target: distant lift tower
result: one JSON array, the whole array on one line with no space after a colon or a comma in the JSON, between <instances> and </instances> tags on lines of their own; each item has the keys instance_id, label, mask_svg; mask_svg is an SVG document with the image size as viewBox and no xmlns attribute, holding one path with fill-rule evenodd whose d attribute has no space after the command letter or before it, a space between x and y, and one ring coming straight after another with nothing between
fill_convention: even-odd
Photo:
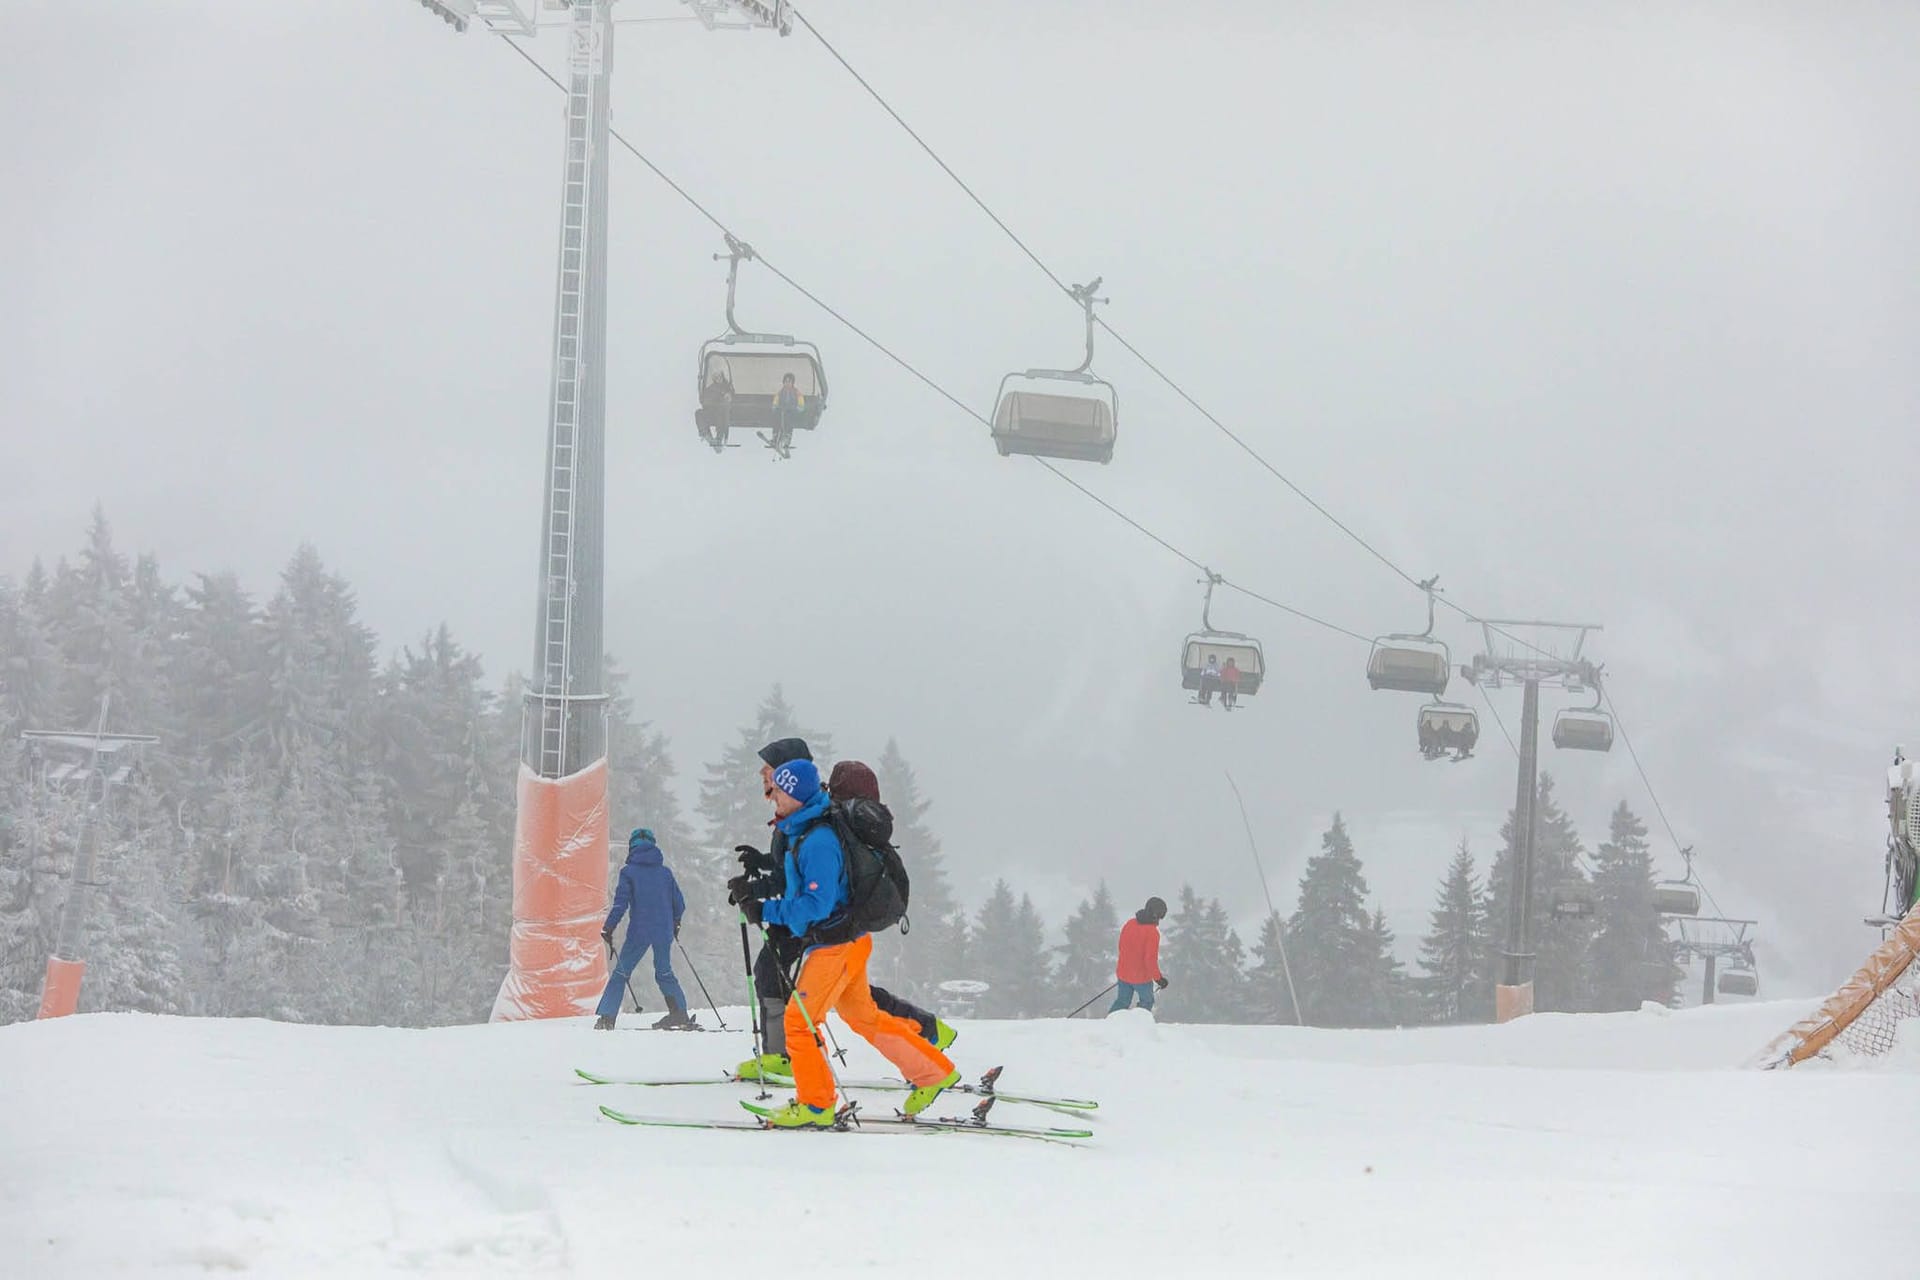
<instances>
[{"instance_id":1,"label":"distant lift tower","mask_svg":"<svg viewBox=\"0 0 1920 1280\"><path fill-rule=\"evenodd\" d=\"M85 969L84 949L86 916L92 889L98 885L98 855L103 826L109 821L113 788L132 779L141 749L160 740L151 735L105 733L108 698L103 698L98 723L94 731L23 731L31 778L30 794L63 793L78 797L83 814L54 945L47 963L38 1018L68 1017L76 1011ZM38 822L31 825L34 840L40 839Z\"/></svg>"},{"instance_id":2,"label":"distant lift tower","mask_svg":"<svg viewBox=\"0 0 1920 1280\"><path fill-rule=\"evenodd\" d=\"M1497 689L1510 682L1523 686L1523 703L1515 813L1515 857L1511 860L1506 940L1496 990L1496 1021L1504 1022L1533 1012L1532 898L1538 829L1537 790L1539 727L1539 691L1542 685L1562 687L1571 692L1599 691L1600 668L1583 656L1586 635L1603 629L1597 624L1489 620L1483 623L1485 651L1460 670L1464 678L1483 689Z\"/></svg>"},{"instance_id":3,"label":"distant lift tower","mask_svg":"<svg viewBox=\"0 0 1920 1280\"><path fill-rule=\"evenodd\" d=\"M517 803L510 967L493 1009L494 1021L558 1017L591 1012L607 977L598 931L606 909L608 836L606 696L603 673L604 388L610 85L613 59L613 0L543 0L543 8L564 12L569 41L561 220L532 680L524 697ZM477 22L501 37L532 36L541 25L528 0L418 0L461 32ZM695 17L709 27L790 29L785 0L686 0Z\"/></svg>"}]
</instances>

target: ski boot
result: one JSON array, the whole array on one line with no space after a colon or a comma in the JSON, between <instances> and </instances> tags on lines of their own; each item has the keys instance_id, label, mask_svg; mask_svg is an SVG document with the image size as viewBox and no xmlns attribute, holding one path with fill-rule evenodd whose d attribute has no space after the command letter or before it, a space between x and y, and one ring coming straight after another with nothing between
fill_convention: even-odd
<instances>
[{"instance_id":1,"label":"ski boot","mask_svg":"<svg viewBox=\"0 0 1920 1280\"><path fill-rule=\"evenodd\" d=\"M787 1055L767 1053L744 1061L737 1066L734 1073L736 1079L744 1081L759 1081L771 1076L778 1076L784 1079L791 1079L792 1073L791 1062Z\"/></svg>"},{"instance_id":2,"label":"ski boot","mask_svg":"<svg viewBox=\"0 0 1920 1280\"><path fill-rule=\"evenodd\" d=\"M833 1108L820 1108L804 1104L795 1099L783 1107L764 1112L762 1117L766 1125L773 1128L790 1129L821 1128L832 1129L836 1123L836 1116Z\"/></svg>"},{"instance_id":3,"label":"ski boot","mask_svg":"<svg viewBox=\"0 0 1920 1280\"><path fill-rule=\"evenodd\" d=\"M698 1025L694 1018L690 1016L684 1008L673 1007L662 1017L652 1024L653 1029L664 1030L688 1030L697 1029Z\"/></svg>"},{"instance_id":4,"label":"ski boot","mask_svg":"<svg viewBox=\"0 0 1920 1280\"><path fill-rule=\"evenodd\" d=\"M593 1030L611 1030L616 1029L615 1022L615 1015L599 1015L593 1026Z\"/></svg>"},{"instance_id":5,"label":"ski boot","mask_svg":"<svg viewBox=\"0 0 1920 1280\"><path fill-rule=\"evenodd\" d=\"M902 1109L904 1115L910 1118L916 1116L927 1109L946 1090L960 1083L961 1077L959 1071L955 1070L945 1078L933 1084L916 1088L909 1093Z\"/></svg>"},{"instance_id":6,"label":"ski boot","mask_svg":"<svg viewBox=\"0 0 1920 1280\"><path fill-rule=\"evenodd\" d=\"M958 1032L955 1028L936 1016L935 1023L935 1033L931 1040L936 1049L944 1053L954 1042L957 1038Z\"/></svg>"}]
</instances>

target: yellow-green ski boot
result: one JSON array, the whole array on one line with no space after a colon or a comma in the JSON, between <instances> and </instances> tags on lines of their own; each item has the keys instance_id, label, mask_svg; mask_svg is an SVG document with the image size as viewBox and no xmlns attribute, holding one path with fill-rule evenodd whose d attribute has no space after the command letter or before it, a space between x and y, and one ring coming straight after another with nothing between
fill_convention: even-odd
<instances>
[{"instance_id":1,"label":"yellow-green ski boot","mask_svg":"<svg viewBox=\"0 0 1920 1280\"><path fill-rule=\"evenodd\" d=\"M946 1090L960 1083L961 1079L960 1071L956 1070L935 1084L915 1088L908 1096L902 1109L904 1114L909 1117L916 1116L925 1110Z\"/></svg>"},{"instance_id":2,"label":"yellow-green ski boot","mask_svg":"<svg viewBox=\"0 0 1920 1280\"><path fill-rule=\"evenodd\" d=\"M778 1076L784 1081L792 1078L791 1062L787 1055L767 1053L744 1061L737 1066L734 1073L735 1078L744 1081L759 1081L771 1076Z\"/></svg>"}]
</instances>

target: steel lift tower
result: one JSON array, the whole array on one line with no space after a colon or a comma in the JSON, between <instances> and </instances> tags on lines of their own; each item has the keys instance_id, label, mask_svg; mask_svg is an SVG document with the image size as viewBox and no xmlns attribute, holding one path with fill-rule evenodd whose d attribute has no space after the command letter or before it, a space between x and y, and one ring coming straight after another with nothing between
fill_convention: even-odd
<instances>
[{"instance_id":1,"label":"steel lift tower","mask_svg":"<svg viewBox=\"0 0 1920 1280\"><path fill-rule=\"evenodd\" d=\"M533 674L525 695L517 803L510 968L492 1013L496 1021L590 1013L607 977L598 931L606 909L608 836L606 702L603 671L605 340L610 89L614 47L613 0L544 0L544 9L564 12L568 38L560 239L548 406L545 495L541 522ZM527 0L418 0L461 32L476 23L504 38L533 35L541 24ZM686 0L693 16L710 29L771 27L786 35L790 24L784 0Z\"/></svg>"},{"instance_id":2,"label":"steel lift tower","mask_svg":"<svg viewBox=\"0 0 1920 1280\"><path fill-rule=\"evenodd\" d=\"M1578 691L1597 688L1601 669L1582 655L1587 634L1603 629L1597 624L1572 624L1536 621L1490 620L1483 622L1485 651L1460 671L1468 681L1484 689L1497 689L1510 682L1523 686L1523 701L1515 814L1515 856L1512 860L1506 938L1496 989L1496 1020L1503 1022L1533 1013L1532 893L1538 831L1537 788L1539 734L1539 691L1543 684ZM1528 631L1531 641L1515 634Z\"/></svg>"}]
</instances>

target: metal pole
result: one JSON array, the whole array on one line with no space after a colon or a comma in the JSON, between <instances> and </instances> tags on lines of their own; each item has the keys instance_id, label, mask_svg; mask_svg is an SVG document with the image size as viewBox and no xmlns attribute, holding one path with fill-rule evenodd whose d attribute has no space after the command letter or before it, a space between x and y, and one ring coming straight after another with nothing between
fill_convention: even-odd
<instances>
[{"instance_id":1,"label":"metal pole","mask_svg":"<svg viewBox=\"0 0 1920 1280\"><path fill-rule=\"evenodd\" d=\"M1066 1016L1070 1019L1076 1016L1098 1001L1116 988L1118 984L1117 980L1103 989L1093 997Z\"/></svg>"},{"instance_id":2,"label":"metal pole","mask_svg":"<svg viewBox=\"0 0 1920 1280\"><path fill-rule=\"evenodd\" d=\"M613 55L612 0L572 0L561 231L547 439L547 482L542 521L534 680L528 691L530 715L522 746L523 759L540 777L566 777L601 759L607 747L603 681L605 348L610 87Z\"/></svg>"},{"instance_id":3,"label":"metal pole","mask_svg":"<svg viewBox=\"0 0 1920 1280\"><path fill-rule=\"evenodd\" d=\"M1537 830L1537 769L1539 702L1539 679L1525 680L1514 823L1514 854L1510 871L1508 927L1500 989L1496 991L1496 1019L1503 1022L1532 1012L1533 955L1531 945L1531 900Z\"/></svg>"},{"instance_id":4,"label":"metal pole","mask_svg":"<svg viewBox=\"0 0 1920 1280\"><path fill-rule=\"evenodd\" d=\"M1716 968L1717 954L1709 950L1704 957L1704 969L1703 1004L1712 1004L1716 1002Z\"/></svg>"},{"instance_id":5,"label":"metal pole","mask_svg":"<svg viewBox=\"0 0 1920 1280\"><path fill-rule=\"evenodd\" d=\"M683 944L677 944L682 956L704 997L708 1000L710 1009L714 1014L720 1030L729 1030L718 1011L717 1006L714 1002Z\"/></svg>"},{"instance_id":6,"label":"metal pole","mask_svg":"<svg viewBox=\"0 0 1920 1280\"><path fill-rule=\"evenodd\" d=\"M1276 942L1279 950L1283 973L1293 1011L1295 1026L1303 1024L1284 940L1285 924L1275 909L1243 799L1229 771L1226 776L1237 802L1249 843L1250 850L1269 912L1269 918L1274 921Z\"/></svg>"}]
</instances>

